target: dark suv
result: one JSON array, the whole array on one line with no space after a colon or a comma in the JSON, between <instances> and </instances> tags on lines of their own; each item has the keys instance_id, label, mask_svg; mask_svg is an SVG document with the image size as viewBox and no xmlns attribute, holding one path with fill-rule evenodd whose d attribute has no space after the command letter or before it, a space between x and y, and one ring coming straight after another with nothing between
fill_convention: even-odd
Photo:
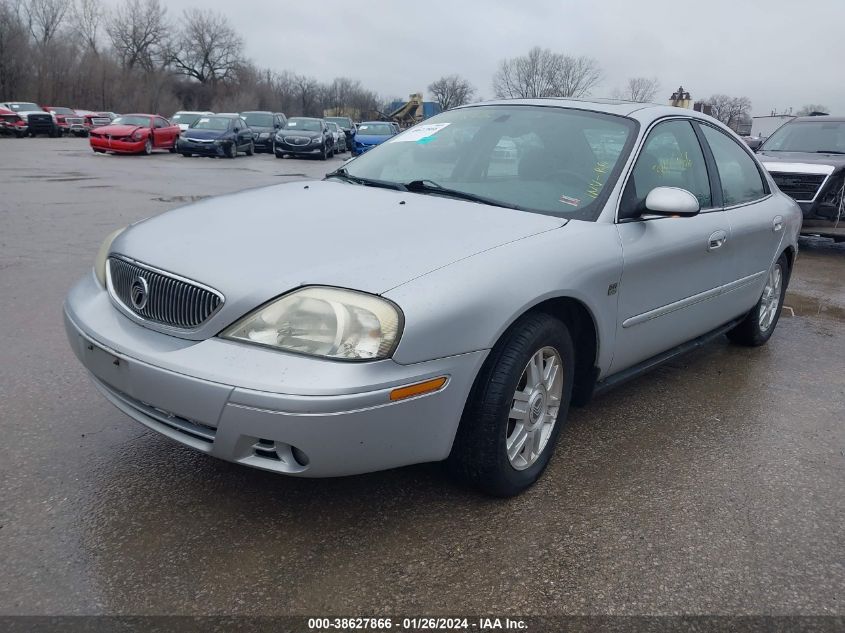
<instances>
[{"instance_id":1,"label":"dark suv","mask_svg":"<svg viewBox=\"0 0 845 633\"><path fill-rule=\"evenodd\" d=\"M820 116L797 117L775 131L763 144L758 151L758 157L781 190L795 199L803 211L802 233L828 237L840 242L845 242L845 117Z\"/></svg>"}]
</instances>

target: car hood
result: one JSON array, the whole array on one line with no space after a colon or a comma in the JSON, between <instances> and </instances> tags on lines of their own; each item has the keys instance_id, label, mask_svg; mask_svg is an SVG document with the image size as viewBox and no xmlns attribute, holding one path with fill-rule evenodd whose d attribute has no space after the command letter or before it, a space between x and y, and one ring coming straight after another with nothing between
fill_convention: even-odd
<instances>
[{"instance_id":1,"label":"car hood","mask_svg":"<svg viewBox=\"0 0 845 633\"><path fill-rule=\"evenodd\" d=\"M140 126L130 125L105 125L97 128L97 133L113 136L129 136L137 130L140 129L145 129Z\"/></svg>"},{"instance_id":2,"label":"car hood","mask_svg":"<svg viewBox=\"0 0 845 633\"><path fill-rule=\"evenodd\" d=\"M836 154L793 152L775 152L759 151L756 156L769 171L779 171L783 172L790 171L800 173L812 173L827 174L845 168L845 155Z\"/></svg>"},{"instance_id":3,"label":"car hood","mask_svg":"<svg viewBox=\"0 0 845 633\"><path fill-rule=\"evenodd\" d=\"M228 134L229 130L220 130L198 129L189 128L182 133L182 137L188 139L212 140L222 138Z\"/></svg>"},{"instance_id":4,"label":"car hood","mask_svg":"<svg viewBox=\"0 0 845 633\"><path fill-rule=\"evenodd\" d=\"M283 184L214 198L183 207L136 224L119 236L112 245L112 252L213 287L225 295L225 306L200 330L185 337L200 339L211 336L263 303L296 287L307 285L330 285L380 294L410 280L491 248L565 225L565 219L429 195L415 194L328 181L315 181Z\"/></svg>"},{"instance_id":5,"label":"car hood","mask_svg":"<svg viewBox=\"0 0 845 633\"><path fill-rule=\"evenodd\" d=\"M371 144L379 144L384 142L388 140L393 137L381 135L376 135L356 134L354 139L362 143Z\"/></svg>"},{"instance_id":6,"label":"car hood","mask_svg":"<svg viewBox=\"0 0 845 633\"><path fill-rule=\"evenodd\" d=\"M283 136L297 136L313 138L318 137L322 135L322 133L317 131L309 131L300 129L292 128L286 128L278 131Z\"/></svg>"}]
</instances>

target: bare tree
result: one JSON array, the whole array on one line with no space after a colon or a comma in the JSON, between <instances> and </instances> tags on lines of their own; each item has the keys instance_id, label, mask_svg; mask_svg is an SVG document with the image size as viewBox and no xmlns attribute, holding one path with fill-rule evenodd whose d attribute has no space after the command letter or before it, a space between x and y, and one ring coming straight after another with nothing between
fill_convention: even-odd
<instances>
[{"instance_id":1,"label":"bare tree","mask_svg":"<svg viewBox=\"0 0 845 633\"><path fill-rule=\"evenodd\" d=\"M104 10L99 0L78 0L74 6L71 15L71 23L75 31L84 42L88 50L98 54L99 32L104 16Z\"/></svg>"},{"instance_id":2,"label":"bare tree","mask_svg":"<svg viewBox=\"0 0 845 633\"><path fill-rule=\"evenodd\" d=\"M106 24L106 30L123 67L129 70L139 67L148 72L152 72L165 61L166 44L169 31L166 15L166 8L161 6L158 0L126 0L110 16Z\"/></svg>"},{"instance_id":3,"label":"bare tree","mask_svg":"<svg viewBox=\"0 0 845 633\"><path fill-rule=\"evenodd\" d=\"M209 83L213 84L234 78L239 67L244 63L243 53L244 41L233 29L224 15L207 10L197 9L189 9L184 12L182 30L178 37L179 43L174 49L172 55L173 65L179 72L204 84Z\"/></svg>"},{"instance_id":4,"label":"bare tree","mask_svg":"<svg viewBox=\"0 0 845 633\"><path fill-rule=\"evenodd\" d=\"M704 102L712 107L712 116L726 125L733 128L738 125L742 118L749 114L752 105L750 99L746 97L733 97L722 94L715 94Z\"/></svg>"},{"instance_id":5,"label":"bare tree","mask_svg":"<svg viewBox=\"0 0 845 633\"><path fill-rule=\"evenodd\" d=\"M526 55L501 61L493 80L493 89L498 98L580 97L588 94L591 89L600 82L602 75L601 70L596 60L584 56L574 57L552 52L551 50L534 47Z\"/></svg>"},{"instance_id":6,"label":"bare tree","mask_svg":"<svg viewBox=\"0 0 845 633\"><path fill-rule=\"evenodd\" d=\"M27 0L20 5L28 21L28 26L33 38L39 45L44 46L53 40L61 26L71 6L71 0Z\"/></svg>"},{"instance_id":7,"label":"bare tree","mask_svg":"<svg viewBox=\"0 0 845 633\"><path fill-rule=\"evenodd\" d=\"M620 99L637 102L653 102L660 88L660 84L657 78L633 77L628 79L625 89L617 92Z\"/></svg>"},{"instance_id":8,"label":"bare tree","mask_svg":"<svg viewBox=\"0 0 845 633\"><path fill-rule=\"evenodd\" d=\"M831 111L828 107L821 104L807 104L797 111L797 116L806 116L816 112L818 112L827 114Z\"/></svg>"},{"instance_id":9,"label":"bare tree","mask_svg":"<svg viewBox=\"0 0 845 633\"><path fill-rule=\"evenodd\" d=\"M27 29L13 5L6 0L0 0L0 95L16 95L23 87L24 80L27 75L27 68L29 64L29 41Z\"/></svg>"},{"instance_id":10,"label":"bare tree","mask_svg":"<svg viewBox=\"0 0 845 633\"><path fill-rule=\"evenodd\" d=\"M442 77L428 86L428 90L443 111L469 103L476 90L467 80L457 75L451 75Z\"/></svg>"}]
</instances>

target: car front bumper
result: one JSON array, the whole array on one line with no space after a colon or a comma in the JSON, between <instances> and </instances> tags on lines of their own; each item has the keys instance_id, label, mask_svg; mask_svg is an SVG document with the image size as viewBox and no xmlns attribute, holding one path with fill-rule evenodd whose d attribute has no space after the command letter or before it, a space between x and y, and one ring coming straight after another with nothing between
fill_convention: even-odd
<instances>
[{"instance_id":1,"label":"car front bumper","mask_svg":"<svg viewBox=\"0 0 845 633\"><path fill-rule=\"evenodd\" d=\"M129 141L110 139L106 137L93 136L89 136L89 141L92 148L119 153L125 153L130 154L143 153L146 139L138 141Z\"/></svg>"},{"instance_id":2,"label":"car front bumper","mask_svg":"<svg viewBox=\"0 0 845 633\"><path fill-rule=\"evenodd\" d=\"M254 142L255 150L261 152L272 152L273 148L274 140L272 136L265 138L255 137Z\"/></svg>"},{"instance_id":3,"label":"car front bumper","mask_svg":"<svg viewBox=\"0 0 845 633\"><path fill-rule=\"evenodd\" d=\"M282 141L276 140L274 146L274 150L276 154L318 155L322 153L323 145L293 145Z\"/></svg>"},{"instance_id":4,"label":"car front bumper","mask_svg":"<svg viewBox=\"0 0 845 633\"><path fill-rule=\"evenodd\" d=\"M221 143L210 142L206 143L196 142L180 138L177 142L176 151L201 155L206 156L216 156L220 157L225 156L228 148L232 144L227 142Z\"/></svg>"},{"instance_id":5,"label":"car front bumper","mask_svg":"<svg viewBox=\"0 0 845 633\"><path fill-rule=\"evenodd\" d=\"M118 311L92 274L87 276L71 289L64 306L65 327L71 347L105 397L133 419L174 440L224 460L291 475L318 477L348 475L443 459L448 457L469 390L487 352L481 351L409 365L388 360L365 363L347 363L305 357L215 338L197 342L164 335L137 324ZM438 392L391 402L389 393L395 388L446 375L449 381Z\"/></svg>"}]
</instances>

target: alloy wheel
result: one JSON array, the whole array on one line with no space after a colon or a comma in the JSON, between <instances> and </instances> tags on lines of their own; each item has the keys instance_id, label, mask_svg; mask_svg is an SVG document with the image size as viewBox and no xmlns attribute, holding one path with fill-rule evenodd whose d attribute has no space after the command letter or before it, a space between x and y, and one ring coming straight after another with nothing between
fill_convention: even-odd
<instances>
[{"instance_id":1,"label":"alloy wheel","mask_svg":"<svg viewBox=\"0 0 845 633\"><path fill-rule=\"evenodd\" d=\"M543 347L532 356L523 371L514 394L506 428L506 448L508 460L515 470L524 470L534 464L547 445L557 420L561 402L564 382L563 365L559 352L554 347Z\"/></svg>"},{"instance_id":2,"label":"alloy wheel","mask_svg":"<svg viewBox=\"0 0 845 633\"><path fill-rule=\"evenodd\" d=\"M783 272L780 263L777 261L769 272L761 299L761 303L759 313L759 327L762 332L766 332L771 326L779 310L780 306L781 292L783 280Z\"/></svg>"}]
</instances>

